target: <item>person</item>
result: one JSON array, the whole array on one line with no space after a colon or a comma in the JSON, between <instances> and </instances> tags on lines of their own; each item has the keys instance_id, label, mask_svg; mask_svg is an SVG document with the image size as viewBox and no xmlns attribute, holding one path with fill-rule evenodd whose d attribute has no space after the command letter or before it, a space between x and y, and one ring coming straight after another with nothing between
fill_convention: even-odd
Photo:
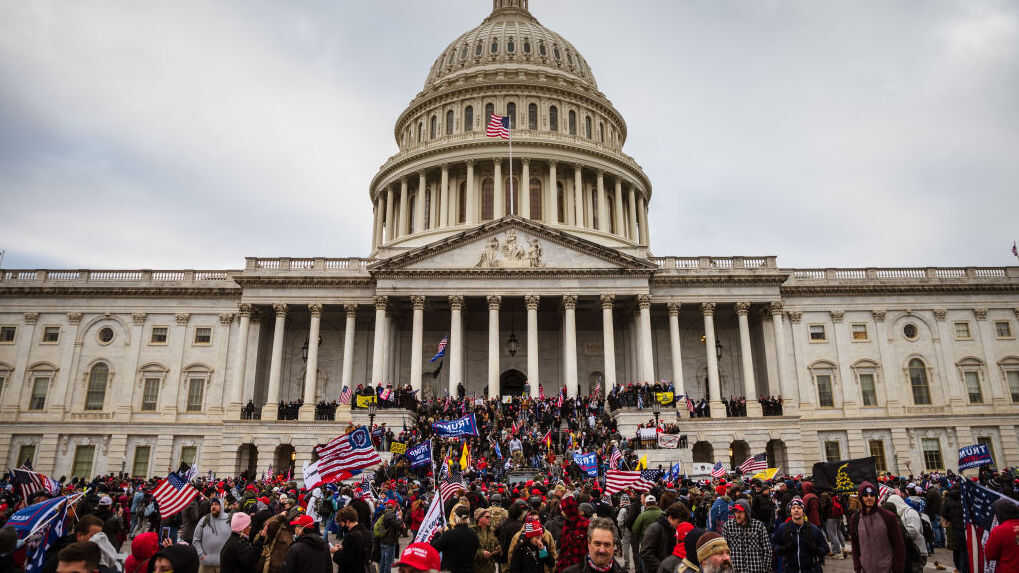
<instances>
[{"instance_id":1,"label":"person","mask_svg":"<svg viewBox=\"0 0 1019 573\"><path fill-rule=\"evenodd\" d=\"M265 520L259 533L255 538L256 544L261 547L261 553L256 564L256 570L261 573L280 573L284 561L290 546L293 542L293 536L286 520L285 514L280 513Z\"/></svg>"},{"instance_id":2,"label":"person","mask_svg":"<svg viewBox=\"0 0 1019 573\"><path fill-rule=\"evenodd\" d=\"M943 500L942 509L943 526L948 530L948 544L953 552L953 561L956 569L961 573L969 573L963 511L961 499L961 490L959 484L954 484L949 489Z\"/></svg>"},{"instance_id":3,"label":"person","mask_svg":"<svg viewBox=\"0 0 1019 573\"><path fill-rule=\"evenodd\" d=\"M536 515L527 517L520 533L524 538L517 541L509 565L509 573L533 573L543 571L549 572L555 565L556 560L545 538L546 533ZM552 542L549 536L548 542Z\"/></svg>"},{"instance_id":4,"label":"person","mask_svg":"<svg viewBox=\"0 0 1019 573\"><path fill-rule=\"evenodd\" d=\"M629 571L631 559L631 540L632 532L625 524L627 520L627 513L629 509L630 501L629 496L625 493L620 496L620 509L616 517L616 521L620 535L619 543L624 562L623 565L624 570Z\"/></svg>"},{"instance_id":5,"label":"person","mask_svg":"<svg viewBox=\"0 0 1019 573\"><path fill-rule=\"evenodd\" d=\"M289 523L295 530L295 538L286 555L281 569L281 573L333 573L332 565L329 548L323 540L312 518L307 515L301 515Z\"/></svg>"},{"instance_id":6,"label":"person","mask_svg":"<svg viewBox=\"0 0 1019 573\"><path fill-rule=\"evenodd\" d=\"M676 573L698 573L700 570L700 562L697 556L697 544L700 538L707 531L702 528L695 527L687 532L682 544L684 548L684 554L675 570Z\"/></svg>"},{"instance_id":7,"label":"person","mask_svg":"<svg viewBox=\"0 0 1019 573\"><path fill-rule=\"evenodd\" d=\"M197 552L192 546L181 544L169 544L156 553L149 562L148 573L198 573L199 561Z\"/></svg>"},{"instance_id":8,"label":"person","mask_svg":"<svg viewBox=\"0 0 1019 573\"><path fill-rule=\"evenodd\" d=\"M617 530L611 519L606 517L596 517L590 520L587 533L588 544L587 553L583 561L566 568L562 573L624 573L629 570L621 567L614 557L618 543L618 535Z\"/></svg>"},{"instance_id":9,"label":"person","mask_svg":"<svg viewBox=\"0 0 1019 573\"><path fill-rule=\"evenodd\" d=\"M858 494L861 504L861 510L852 516L849 524L854 570L858 573L885 573L889 571L905 571L905 546L897 516L879 507L877 501L877 490L871 482L865 481L859 485Z\"/></svg>"},{"instance_id":10,"label":"person","mask_svg":"<svg viewBox=\"0 0 1019 573\"><path fill-rule=\"evenodd\" d=\"M644 531L648 526L656 521L662 515L662 511L657 504L657 498L653 495L648 494L643 500L643 504L644 508L636 518L633 523L631 529L632 536L631 541L634 547L634 562L638 573L656 573L653 571L644 571L642 561L640 555L640 545L643 540Z\"/></svg>"},{"instance_id":11,"label":"person","mask_svg":"<svg viewBox=\"0 0 1019 573\"><path fill-rule=\"evenodd\" d=\"M379 567L381 571L389 571L399 550L399 539L405 530L405 525L397 512L398 504L396 500L391 499L386 502L386 508L373 527L373 532L380 545L380 554Z\"/></svg>"},{"instance_id":12,"label":"person","mask_svg":"<svg viewBox=\"0 0 1019 573\"><path fill-rule=\"evenodd\" d=\"M689 517L689 511L680 501L669 506L665 512L661 513L658 519L647 527L641 540L639 552L644 572L657 573L661 562L672 553L676 543L676 528Z\"/></svg>"},{"instance_id":13,"label":"person","mask_svg":"<svg viewBox=\"0 0 1019 573\"><path fill-rule=\"evenodd\" d=\"M561 572L566 568L582 562L587 551L587 530L589 526L589 519L580 512L577 500L573 495L568 495L559 503L563 519L562 531L558 540L559 556L557 562L557 571Z\"/></svg>"},{"instance_id":14,"label":"person","mask_svg":"<svg viewBox=\"0 0 1019 573\"><path fill-rule=\"evenodd\" d=\"M474 570L479 573L496 573L497 558L501 551L501 545L491 526L491 513L489 509L478 507L474 513L475 526L470 527L479 539L479 546L474 557Z\"/></svg>"},{"instance_id":15,"label":"person","mask_svg":"<svg viewBox=\"0 0 1019 573\"><path fill-rule=\"evenodd\" d=\"M330 547L333 562L338 565L341 572L350 571L359 573L366 570L370 561L371 535L367 528L359 522L357 511L348 505L339 511L336 518L340 526L348 531L341 542Z\"/></svg>"},{"instance_id":16,"label":"person","mask_svg":"<svg viewBox=\"0 0 1019 573\"><path fill-rule=\"evenodd\" d=\"M259 556L260 552L249 540L252 519L248 514L238 511L231 516L230 526L231 534L220 552L220 573L245 573L254 569Z\"/></svg>"},{"instance_id":17,"label":"person","mask_svg":"<svg viewBox=\"0 0 1019 573\"><path fill-rule=\"evenodd\" d=\"M1012 500L1000 498L991 505L999 522L998 526L991 530L985 549L986 560L996 562L997 571L1019 571L1019 506Z\"/></svg>"},{"instance_id":18,"label":"person","mask_svg":"<svg viewBox=\"0 0 1019 573\"><path fill-rule=\"evenodd\" d=\"M95 515L87 514L80 518L73 532L58 539L47 552L41 573L54 573L57 569L59 558L59 552L65 547L73 543L80 543L88 541L94 536L103 531L103 521Z\"/></svg>"},{"instance_id":19,"label":"person","mask_svg":"<svg viewBox=\"0 0 1019 573\"><path fill-rule=\"evenodd\" d=\"M730 518L723 526L722 534L729 546L733 568L741 573L769 573L772 569L772 547L767 530L763 523L756 519L750 517L750 504L744 499L740 499L733 504L730 510Z\"/></svg>"},{"instance_id":20,"label":"person","mask_svg":"<svg viewBox=\"0 0 1019 573\"><path fill-rule=\"evenodd\" d=\"M231 535L230 523L228 514L222 510L222 503L220 499L216 498L210 501L210 513L202 517L196 526L192 544L199 556L200 565L199 569L200 573L219 573L220 553L224 545Z\"/></svg>"},{"instance_id":21,"label":"person","mask_svg":"<svg viewBox=\"0 0 1019 573\"><path fill-rule=\"evenodd\" d=\"M470 573L473 569L474 559L480 546L479 536L469 527L469 507L465 505L459 505L454 508L450 528L440 534L432 541L432 545L442 556L442 569L457 573ZM380 571L386 571L380 564Z\"/></svg>"},{"instance_id":22,"label":"person","mask_svg":"<svg viewBox=\"0 0 1019 573\"><path fill-rule=\"evenodd\" d=\"M780 572L785 573L821 573L824 559L829 551L829 547L820 528L812 524L806 518L804 500L797 496L792 499L788 505L789 519L778 527L773 536L773 545L779 558ZM893 569L884 569L882 573L887 573Z\"/></svg>"},{"instance_id":23,"label":"person","mask_svg":"<svg viewBox=\"0 0 1019 573\"><path fill-rule=\"evenodd\" d=\"M131 542L131 554L126 558L124 569L124 573L146 573L148 568L148 564L151 559L159 549L159 542L157 533L153 532L146 532L136 535Z\"/></svg>"},{"instance_id":24,"label":"person","mask_svg":"<svg viewBox=\"0 0 1019 573\"><path fill-rule=\"evenodd\" d=\"M923 533L923 523L918 511L908 506L904 500L897 494L888 495L887 502L895 506L895 512L900 519L906 535L905 542L912 543L915 548L914 559L910 561L909 568L914 573L922 573L928 557L927 545Z\"/></svg>"},{"instance_id":25,"label":"person","mask_svg":"<svg viewBox=\"0 0 1019 573\"><path fill-rule=\"evenodd\" d=\"M733 571L729 547L724 537L713 531L709 531L700 536L697 542L697 555L702 573L729 573Z\"/></svg>"},{"instance_id":26,"label":"person","mask_svg":"<svg viewBox=\"0 0 1019 573\"><path fill-rule=\"evenodd\" d=\"M72 543L61 549L58 555L56 569L57 573L93 573L110 570L105 568L101 569L99 564L100 558L100 550L98 545L88 541Z\"/></svg>"},{"instance_id":27,"label":"person","mask_svg":"<svg viewBox=\"0 0 1019 573\"><path fill-rule=\"evenodd\" d=\"M440 568L440 557L435 548L426 543L411 543L402 553L399 560L392 565L398 568L398 573L436 573ZM343 573L348 570L340 568L340 573ZM361 570L352 570L360 573Z\"/></svg>"}]
</instances>

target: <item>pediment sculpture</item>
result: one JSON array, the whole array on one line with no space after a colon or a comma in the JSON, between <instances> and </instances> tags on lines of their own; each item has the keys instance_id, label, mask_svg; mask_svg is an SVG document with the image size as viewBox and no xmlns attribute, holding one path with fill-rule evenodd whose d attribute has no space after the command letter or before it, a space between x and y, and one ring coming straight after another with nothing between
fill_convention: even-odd
<instances>
[{"instance_id":1,"label":"pediment sculpture","mask_svg":"<svg viewBox=\"0 0 1019 573\"><path fill-rule=\"evenodd\" d=\"M542 256L542 248L538 239L534 238L527 244L518 241L516 231L511 229L505 233L505 239L501 240L496 235L490 238L481 255L475 267L482 268L534 268L543 267Z\"/></svg>"}]
</instances>

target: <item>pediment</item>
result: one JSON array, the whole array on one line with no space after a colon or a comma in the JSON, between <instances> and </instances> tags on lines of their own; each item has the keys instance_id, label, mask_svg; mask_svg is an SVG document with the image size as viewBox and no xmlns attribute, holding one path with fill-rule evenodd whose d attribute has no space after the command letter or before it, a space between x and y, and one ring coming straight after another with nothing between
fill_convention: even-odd
<instances>
[{"instance_id":1,"label":"pediment","mask_svg":"<svg viewBox=\"0 0 1019 573\"><path fill-rule=\"evenodd\" d=\"M373 272L397 271L414 272L468 270L475 272L536 272L552 270L583 270L587 272L648 271L658 268L652 263L536 222L513 216L501 219L379 262L368 269Z\"/></svg>"}]
</instances>

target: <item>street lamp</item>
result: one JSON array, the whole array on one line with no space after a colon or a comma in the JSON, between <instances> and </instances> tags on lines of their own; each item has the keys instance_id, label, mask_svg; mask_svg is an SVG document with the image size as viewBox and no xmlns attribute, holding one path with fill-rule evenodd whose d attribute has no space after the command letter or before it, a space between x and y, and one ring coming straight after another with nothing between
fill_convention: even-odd
<instances>
[{"instance_id":1,"label":"street lamp","mask_svg":"<svg viewBox=\"0 0 1019 573\"><path fill-rule=\"evenodd\" d=\"M655 418L656 425L656 429L658 428L661 409L661 405L656 396L653 402L652 408Z\"/></svg>"},{"instance_id":2,"label":"street lamp","mask_svg":"<svg viewBox=\"0 0 1019 573\"><path fill-rule=\"evenodd\" d=\"M371 434L374 428L374 418L377 411L377 407L376 398L373 396L371 400L368 403L369 426L369 430L370 438L371 440Z\"/></svg>"},{"instance_id":3,"label":"street lamp","mask_svg":"<svg viewBox=\"0 0 1019 573\"><path fill-rule=\"evenodd\" d=\"M302 360L307 364L309 349L309 341L307 338L301 348L302 354ZM319 335L318 342L319 346L321 345L322 339Z\"/></svg>"}]
</instances>

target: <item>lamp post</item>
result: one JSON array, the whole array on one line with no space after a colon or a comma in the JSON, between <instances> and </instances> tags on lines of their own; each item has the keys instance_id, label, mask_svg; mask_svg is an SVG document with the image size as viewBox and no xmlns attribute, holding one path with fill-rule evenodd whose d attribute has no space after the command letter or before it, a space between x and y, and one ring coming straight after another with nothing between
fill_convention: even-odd
<instances>
[{"instance_id":1,"label":"lamp post","mask_svg":"<svg viewBox=\"0 0 1019 573\"><path fill-rule=\"evenodd\" d=\"M369 430L370 438L374 444L373 436L371 436L372 432L374 428L374 420L377 410L377 406L376 399L373 395L372 399L368 403L369 426Z\"/></svg>"},{"instance_id":2,"label":"lamp post","mask_svg":"<svg viewBox=\"0 0 1019 573\"><path fill-rule=\"evenodd\" d=\"M652 408L655 418L656 425L656 429L658 428L661 408L661 405L656 396L653 402Z\"/></svg>"}]
</instances>

